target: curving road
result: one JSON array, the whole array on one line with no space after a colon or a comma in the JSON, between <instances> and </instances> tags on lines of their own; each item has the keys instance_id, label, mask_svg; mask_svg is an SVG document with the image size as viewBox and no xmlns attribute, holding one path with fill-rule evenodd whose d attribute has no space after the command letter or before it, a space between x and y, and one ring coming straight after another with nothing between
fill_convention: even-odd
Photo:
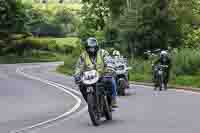
<instances>
[{"instance_id":1,"label":"curving road","mask_svg":"<svg viewBox=\"0 0 200 133\"><path fill-rule=\"evenodd\" d=\"M113 121L107 122L103 122L101 126L97 127L92 126L86 109L86 105L80 96L71 78L55 73L55 68L59 63L45 63L39 64L34 64L2 65L0 65L0 124L0 133L64 133L68 132L79 133L119 133L123 132L130 133L170 133L200 133L200 94L187 91L182 91L170 90L166 92L157 93L153 92L151 87L139 86L132 86L132 89L136 89L136 95L132 95L125 97L119 97L119 109L114 112Z\"/></svg>"}]
</instances>

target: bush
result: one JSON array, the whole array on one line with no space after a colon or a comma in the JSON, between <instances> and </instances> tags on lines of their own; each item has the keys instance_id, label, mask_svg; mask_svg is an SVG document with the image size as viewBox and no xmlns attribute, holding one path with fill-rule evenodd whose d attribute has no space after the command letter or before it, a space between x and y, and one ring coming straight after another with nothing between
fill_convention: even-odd
<instances>
[{"instance_id":1,"label":"bush","mask_svg":"<svg viewBox=\"0 0 200 133\"><path fill-rule=\"evenodd\" d=\"M59 66L57 69L57 71L58 71L65 74L72 75L73 75L75 68L75 66L80 54L80 50L76 49L78 50L74 50L72 54L67 56L68 57L65 57L64 61L64 65Z\"/></svg>"},{"instance_id":2,"label":"bush","mask_svg":"<svg viewBox=\"0 0 200 133\"><path fill-rule=\"evenodd\" d=\"M200 71L200 49L196 49L184 48L185 49L180 49L177 51L173 51L175 52L171 53L172 63L172 75L174 79L178 76L185 75L198 75ZM135 59L137 60L132 61L132 65L131 65L133 69L132 68L131 73L148 74L152 74L151 61L149 60L139 59Z\"/></svg>"},{"instance_id":3,"label":"bush","mask_svg":"<svg viewBox=\"0 0 200 133\"><path fill-rule=\"evenodd\" d=\"M200 49L194 49L184 48L186 49L181 49L177 52L173 54L172 53L173 61L173 70L172 70L174 75L176 76L185 75L194 75L198 74L198 72L200 69Z\"/></svg>"},{"instance_id":4,"label":"bush","mask_svg":"<svg viewBox=\"0 0 200 133\"><path fill-rule=\"evenodd\" d=\"M151 82L152 78L151 62L147 60L140 59L136 59L136 60L131 61L131 66L132 68L129 73L130 77L129 77L131 81L142 81Z\"/></svg>"},{"instance_id":5,"label":"bush","mask_svg":"<svg viewBox=\"0 0 200 133\"><path fill-rule=\"evenodd\" d=\"M200 49L196 49L184 48L185 49L180 49L176 51L174 50L171 54L172 59L172 63L171 78L170 83L177 85L190 86L196 87L200 87L199 81L200 77L199 75L200 73ZM132 69L130 72L130 80L137 81L147 82L151 82L152 80L152 72L151 61L147 60L139 59L137 59L132 61Z\"/></svg>"},{"instance_id":6,"label":"bush","mask_svg":"<svg viewBox=\"0 0 200 133\"><path fill-rule=\"evenodd\" d=\"M96 31L95 34L96 39L100 42L105 40L105 35L104 31Z\"/></svg>"},{"instance_id":7,"label":"bush","mask_svg":"<svg viewBox=\"0 0 200 133\"><path fill-rule=\"evenodd\" d=\"M200 28L197 29L192 31L193 32L188 33L184 41L187 48L188 47L193 48L200 47Z\"/></svg>"},{"instance_id":8,"label":"bush","mask_svg":"<svg viewBox=\"0 0 200 133\"><path fill-rule=\"evenodd\" d=\"M13 41L9 44L5 45L1 45L1 47L4 47L1 49L1 53L7 54L8 53L18 53L18 55L24 55L22 54L26 51L27 52L33 49L39 50L50 51L59 53L68 54L72 53L73 50L76 49L80 42L78 38L74 37L64 38L39 38L29 37L27 38Z\"/></svg>"}]
</instances>

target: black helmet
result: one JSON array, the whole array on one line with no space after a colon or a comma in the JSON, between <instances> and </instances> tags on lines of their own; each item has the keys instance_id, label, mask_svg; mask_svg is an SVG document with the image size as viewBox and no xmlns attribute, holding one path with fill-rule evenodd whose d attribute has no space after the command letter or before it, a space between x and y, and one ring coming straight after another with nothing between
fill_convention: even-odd
<instances>
[{"instance_id":1,"label":"black helmet","mask_svg":"<svg viewBox=\"0 0 200 133\"><path fill-rule=\"evenodd\" d=\"M98 43L96 39L97 38L91 37L87 39L85 46L86 50L88 53L88 54L93 55L95 55L97 53L98 49Z\"/></svg>"}]
</instances>

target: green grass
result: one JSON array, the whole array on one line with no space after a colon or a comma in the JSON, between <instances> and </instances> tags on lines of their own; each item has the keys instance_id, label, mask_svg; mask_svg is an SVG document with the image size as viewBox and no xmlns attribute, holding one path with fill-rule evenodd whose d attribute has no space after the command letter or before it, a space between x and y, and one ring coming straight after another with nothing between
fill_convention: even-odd
<instances>
[{"instance_id":1,"label":"green grass","mask_svg":"<svg viewBox=\"0 0 200 133\"><path fill-rule=\"evenodd\" d=\"M74 70L72 69L70 69L64 65L61 65L57 67L57 72L68 75L73 75Z\"/></svg>"},{"instance_id":2,"label":"green grass","mask_svg":"<svg viewBox=\"0 0 200 133\"><path fill-rule=\"evenodd\" d=\"M199 83L200 79L200 76L180 76L176 77L176 79L171 81L171 84L183 86L188 86L200 88L200 81Z\"/></svg>"},{"instance_id":3,"label":"green grass","mask_svg":"<svg viewBox=\"0 0 200 133\"><path fill-rule=\"evenodd\" d=\"M132 73L130 73L130 79L131 81L144 82L151 82L152 77L150 76L152 75L146 74Z\"/></svg>"},{"instance_id":4,"label":"green grass","mask_svg":"<svg viewBox=\"0 0 200 133\"><path fill-rule=\"evenodd\" d=\"M64 65L59 66L57 69L57 70L59 73L63 73L69 75L73 75L75 68L76 63L78 59L78 57L75 52L75 55L69 55L65 57L64 61Z\"/></svg>"}]
</instances>

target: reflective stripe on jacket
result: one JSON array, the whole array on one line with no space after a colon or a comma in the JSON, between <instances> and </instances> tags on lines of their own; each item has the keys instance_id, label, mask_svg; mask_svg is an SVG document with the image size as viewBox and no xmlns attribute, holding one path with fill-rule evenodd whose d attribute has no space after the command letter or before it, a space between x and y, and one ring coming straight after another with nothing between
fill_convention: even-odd
<instances>
[{"instance_id":1,"label":"reflective stripe on jacket","mask_svg":"<svg viewBox=\"0 0 200 133\"><path fill-rule=\"evenodd\" d=\"M86 53L88 52L84 52L82 56L84 59L84 68L86 71L89 70L96 69L101 75L104 71L104 63L103 59L100 54L100 52L97 53L96 62L94 63L93 64L88 54Z\"/></svg>"},{"instance_id":2,"label":"reflective stripe on jacket","mask_svg":"<svg viewBox=\"0 0 200 133\"><path fill-rule=\"evenodd\" d=\"M104 72L104 57L108 55L107 54L105 50L100 49L97 54L96 61L97 62L93 63L92 62L87 52L86 51L82 53L80 57L76 66L75 75L80 74L85 71L93 69L96 69L100 74L101 76Z\"/></svg>"}]
</instances>

